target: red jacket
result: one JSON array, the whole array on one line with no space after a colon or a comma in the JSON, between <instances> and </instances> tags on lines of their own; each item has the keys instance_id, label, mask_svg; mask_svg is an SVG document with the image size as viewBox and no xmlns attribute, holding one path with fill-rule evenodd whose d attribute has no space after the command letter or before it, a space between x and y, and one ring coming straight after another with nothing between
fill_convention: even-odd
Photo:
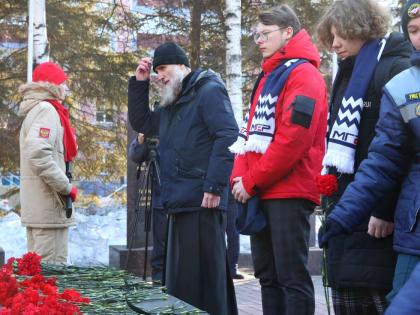
<instances>
[{"instance_id":1,"label":"red jacket","mask_svg":"<svg viewBox=\"0 0 420 315\"><path fill-rule=\"evenodd\" d=\"M309 36L306 30L302 30L292 38L287 45L268 59L263 60L262 67L264 74L253 96L247 129L249 130L259 96L269 73L284 59L301 58L309 61L298 66L291 72L276 103L275 124L275 132L273 140L264 154L252 152L247 152L243 155L236 155L231 179L241 176L245 189L251 196L259 193L260 199L297 198L304 198L319 204L320 197L315 181L315 176L320 173L322 167L321 163L325 152L325 139L327 123L327 94L325 82L318 70L320 58L317 48L312 44ZM291 123L292 104L298 94L315 100L315 104L310 125L308 129L298 124Z\"/></svg>"}]
</instances>

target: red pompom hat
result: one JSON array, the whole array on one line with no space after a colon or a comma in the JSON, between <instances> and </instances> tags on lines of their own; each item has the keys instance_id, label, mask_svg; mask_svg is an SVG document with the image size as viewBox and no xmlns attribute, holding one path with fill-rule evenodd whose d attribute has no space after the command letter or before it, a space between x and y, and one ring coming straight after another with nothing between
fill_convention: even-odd
<instances>
[{"instance_id":1,"label":"red pompom hat","mask_svg":"<svg viewBox=\"0 0 420 315\"><path fill-rule=\"evenodd\" d=\"M46 63L42 63L35 68L33 72L32 77L33 82L43 81L58 85L62 84L64 82L68 79L66 73L57 65L51 62L44 62Z\"/></svg>"}]
</instances>

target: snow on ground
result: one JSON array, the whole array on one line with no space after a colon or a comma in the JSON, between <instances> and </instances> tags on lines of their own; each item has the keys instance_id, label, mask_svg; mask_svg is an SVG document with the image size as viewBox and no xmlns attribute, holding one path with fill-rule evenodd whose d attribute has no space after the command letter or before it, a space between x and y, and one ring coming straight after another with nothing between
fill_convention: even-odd
<instances>
[{"instance_id":1,"label":"snow on ground","mask_svg":"<svg viewBox=\"0 0 420 315\"><path fill-rule=\"evenodd\" d=\"M76 209L77 226L69 228L69 252L68 263L81 266L98 265L108 265L109 257L109 245L126 245L126 206L110 206L105 208L91 207L86 209L80 208ZM0 246L5 252L5 259L12 257L20 257L27 252L25 228L21 226L19 216L12 212L0 219Z\"/></svg>"},{"instance_id":2,"label":"snow on ground","mask_svg":"<svg viewBox=\"0 0 420 315\"><path fill-rule=\"evenodd\" d=\"M25 229L21 226L20 221L20 217L12 211L6 216L0 219L0 247L2 247L5 253L6 262L9 257L21 257L26 251L26 238Z\"/></svg>"},{"instance_id":3,"label":"snow on ground","mask_svg":"<svg viewBox=\"0 0 420 315\"><path fill-rule=\"evenodd\" d=\"M109 263L109 245L126 245L126 229L127 215L125 206L112 206L98 209L94 215L87 215L79 209L77 216L77 226L70 228L69 235L69 263L73 265L85 266L94 265L100 265L107 266Z\"/></svg>"},{"instance_id":4,"label":"snow on ground","mask_svg":"<svg viewBox=\"0 0 420 315\"><path fill-rule=\"evenodd\" d=\"M92 205L87 208L76 208L77 226L69 228L69 252L68 263L73 265L84 266L107 266L109 263L109 245L126 245L126 233L127 219L125 206L109 206L101 208ZM6 261L11 257L20 257L27 252L26 245L26 237L25 228L20 225L20 217L16 214L12 212L0 219L0 246L5 252L5 257ZM250 248L249 237L241 235L240 243L241 253L250 253Z\"/></svg>"}]
</instances>

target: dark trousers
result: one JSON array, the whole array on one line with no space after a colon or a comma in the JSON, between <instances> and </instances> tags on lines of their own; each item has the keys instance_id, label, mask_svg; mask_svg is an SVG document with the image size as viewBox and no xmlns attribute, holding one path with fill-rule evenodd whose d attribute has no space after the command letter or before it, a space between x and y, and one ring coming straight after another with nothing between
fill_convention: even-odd
<instances>
[{"instance_id":1,"label":"dark trousers","mask_svg":"<svg viewBox=\"0 0 420 315\"><path fill-rule=\"evenodd\" d=\"M164 265L164 255L166 239L167 221L167 210L160 208L154 208L152 215L152 224L153 244L153 248L151 257L152 277L153 281L162 281L162 277Z\"/></svg>"},{"instance_id":2,"label":"dark trousers","mask_svg":"<svg viewBox=\"0 0 420 315\"><path fill-rule=\"evenodd\" d=\"M212 315L224 315L237 314L236 298L232 279L227 269L227 262L225 241L226 219L226 213L216 209L206 209L202 208L195 211L169 215L169 229L166 280L167 292L172 295Z\"/></svg>"},{"instance_id":3,"label":"dark trousers","mask_svg":"<svg viewBox=\"0 0 420 315\"><path fill-rule=\"evenodd\" d=\"M238 262L240 250L240 237L235 227L235 223L238 213L237 202L233 199L229 199L228 207L227 212L227 225L226 229L227 241L227 251L229 267L231 273L235 273L236 266Z\"/></svg>"},{"instance_id":4,"label":"dark trousers","mask_svg":"<svg viewBox=\"0 0 420 315\"><path fill-rule=\"evenodd\" d=\"M261 200L260 205L268 223L266 227L260 232L251 236L251 249L256 279L260 280L263 311L264 315L313 315L315 310L314 297L314 288L307 264L310 228L309 217L315 206L313 202L303 199L271 199L267 200Z\"/></svg>"}]
</instances>

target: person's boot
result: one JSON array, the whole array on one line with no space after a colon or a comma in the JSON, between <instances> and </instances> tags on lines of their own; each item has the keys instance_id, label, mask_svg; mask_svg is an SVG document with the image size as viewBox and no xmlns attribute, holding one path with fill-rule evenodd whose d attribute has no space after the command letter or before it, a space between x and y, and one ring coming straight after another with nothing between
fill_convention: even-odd
<instances>
[{"instance_id":1,"label":"person's boot","mask_svg":"<svg viewBox=\"0 0 420 315\"><path fill-rule=\"evenodd\" d=\"M244 276L238 273L237 272L237 265L236 265L232 268L231 269L231 273L232 279L244 279Z\"/></svg>"}]
</instances>

